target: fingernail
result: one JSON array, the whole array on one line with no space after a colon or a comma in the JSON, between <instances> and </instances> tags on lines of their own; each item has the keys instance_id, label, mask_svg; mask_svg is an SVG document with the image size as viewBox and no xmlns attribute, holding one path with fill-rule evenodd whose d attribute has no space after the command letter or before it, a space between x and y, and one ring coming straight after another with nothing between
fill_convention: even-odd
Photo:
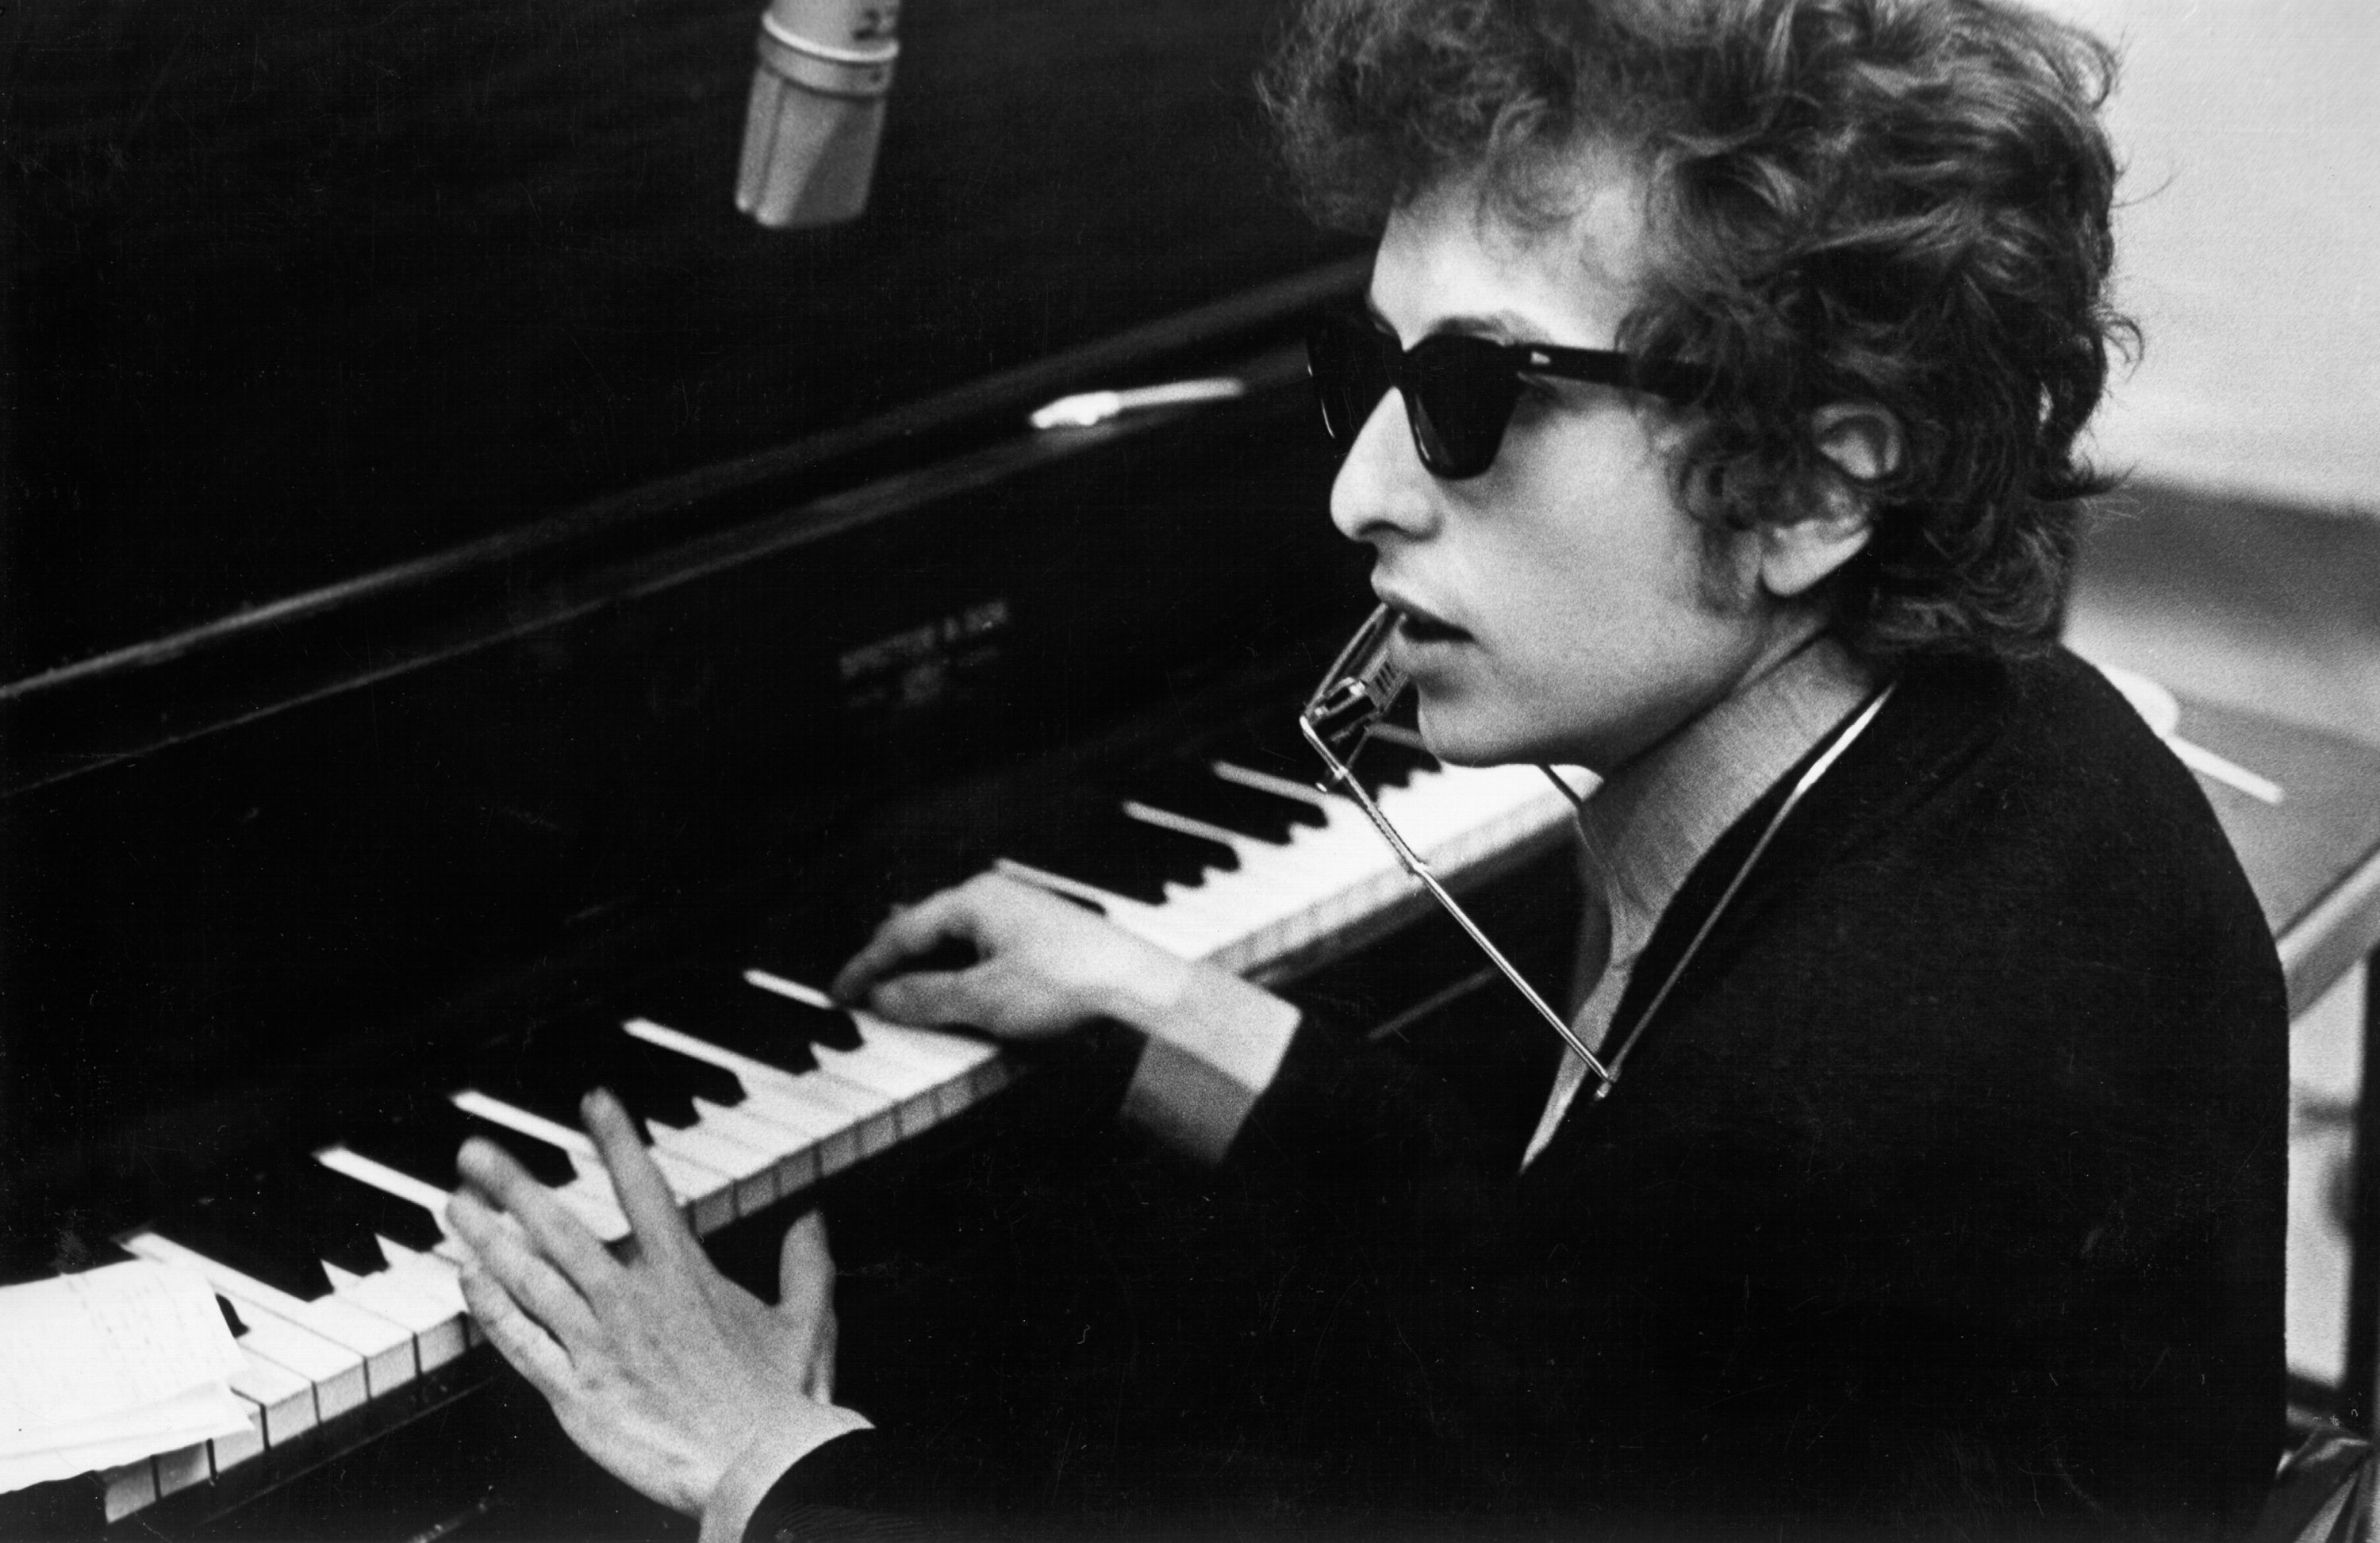
<instances>
[{"instance_id":1,"label":"fingernail","mask_svg":"<svg viewBox=\"0 0 2380 1543\"><path fill-rule=\"evenodd\" d=\"M582 1114L590 1119L619 1107L608 1089L600 1087L589 1091L582 1100Z\"/></svg>"}]
</instances>

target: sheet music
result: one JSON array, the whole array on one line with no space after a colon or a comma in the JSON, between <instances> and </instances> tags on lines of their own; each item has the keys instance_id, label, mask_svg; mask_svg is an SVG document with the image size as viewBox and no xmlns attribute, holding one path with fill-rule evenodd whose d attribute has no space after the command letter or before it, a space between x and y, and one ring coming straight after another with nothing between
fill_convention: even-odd
<instances>
[{"instance_id":1,"label":"sheet music","mask_svg":"<svg viewBox=\"0 0 2380 1543\"><path fill-rule=\"evenodd\" d=\"M140 1260L0 1289L0 1491L114 1464L243 1429L247 1413L225 1384L245 1364L209 1286L194 1273Z\"/></svg>"}]
</instances>

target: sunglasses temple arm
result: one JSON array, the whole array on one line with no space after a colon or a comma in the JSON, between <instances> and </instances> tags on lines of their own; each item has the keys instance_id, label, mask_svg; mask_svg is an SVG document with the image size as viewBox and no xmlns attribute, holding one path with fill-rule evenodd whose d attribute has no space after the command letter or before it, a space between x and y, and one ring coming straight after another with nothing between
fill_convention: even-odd
<instances>
[{"instance_id":1,"label":"sunglasses temple arm","mask_svg":"<svg viewBox=\"0 0 2380 1543\"><path fill-rule=\"evenodd\" d=\"M1425 862L1412 850L1309 720L1300 718L1300 728L1341 787L1357 805L1405 869L1469 937L1606 1087L1616 1080L1616 1072L1606 1067L1566 1020L1553 1011L1444 888Z\"/></svg>"}]
</instances>

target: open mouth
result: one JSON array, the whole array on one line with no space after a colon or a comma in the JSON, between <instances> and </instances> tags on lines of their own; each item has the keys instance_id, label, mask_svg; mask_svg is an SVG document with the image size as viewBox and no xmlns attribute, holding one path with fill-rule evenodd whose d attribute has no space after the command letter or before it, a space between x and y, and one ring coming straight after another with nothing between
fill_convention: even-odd
<instances>
[{"instance_id":1,"label":"open mouth","mask_svg":"<svg viewBox=\"0 0 2380 1543\"><path fill-rule=\"evenodd\" d=\"M1401 635L1415 643L1454 642L1469 640L1471 635L1467 631L1423 612L1398 605Z\"/></svg>"}]
</instances>

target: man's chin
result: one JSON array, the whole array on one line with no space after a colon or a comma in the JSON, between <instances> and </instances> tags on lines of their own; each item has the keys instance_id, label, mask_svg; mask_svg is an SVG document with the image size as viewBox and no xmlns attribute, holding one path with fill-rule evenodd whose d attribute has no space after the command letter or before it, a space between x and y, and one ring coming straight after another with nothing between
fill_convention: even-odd
<instances>
[{"instance_id":1,"label":"man's chin","mask_svg":"<svg viewBox=\"0 0 2380 1543\"><path fill-rule=\"evenodd\" d=\"M1425 747L1440 762L1449 766L1481 767L1533 761L1542 759L1515 735L1496 733L1492 726L1474 721L1463 712L1434 709L1425 697L1417 713L1417 727Z\"/></svg>"}]
</instances>

